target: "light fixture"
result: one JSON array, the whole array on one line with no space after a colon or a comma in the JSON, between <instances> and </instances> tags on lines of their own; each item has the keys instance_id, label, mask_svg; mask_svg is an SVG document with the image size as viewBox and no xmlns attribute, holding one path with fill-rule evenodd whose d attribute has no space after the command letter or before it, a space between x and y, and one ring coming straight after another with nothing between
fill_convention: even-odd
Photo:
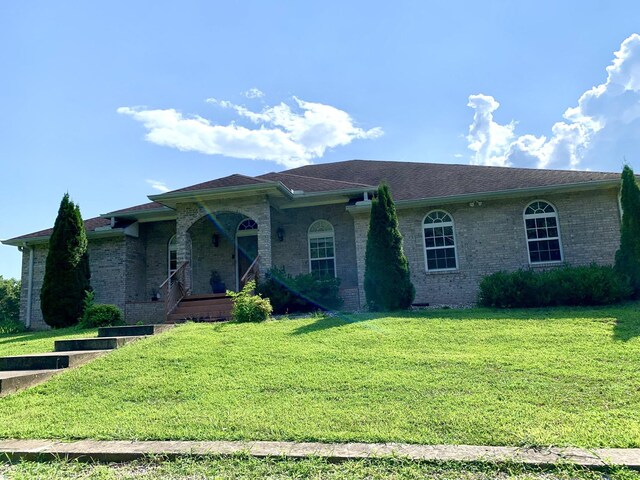
<instances>
[{"instance_id":1,"label":"light fixture","mask_svg":"<svg viewBox=\"0 0 640 480\"><path fill-rule=\"evenodd\" d=\"M276 231L276 233L278 241L282 242L284 239L285 233L283 228L282 227L278 227Z\"/></svg>"},{"instance_id":2,"label":"light fixture","mask_svg":"<svg viewBox=\"0 0 640 480\"><path fill-rule=\"evenodd\" d=\"M219 246L220 236L217 234L213 234L212 237L212 242L213 246L217 248Z\"/></svg>"}]
</instances>

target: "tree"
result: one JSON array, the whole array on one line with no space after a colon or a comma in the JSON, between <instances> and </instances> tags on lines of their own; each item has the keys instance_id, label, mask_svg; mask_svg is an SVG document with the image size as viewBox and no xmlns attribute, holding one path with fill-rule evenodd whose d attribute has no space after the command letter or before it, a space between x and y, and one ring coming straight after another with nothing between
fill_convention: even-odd
<instances>
[{"instance_id":1,"label":"tree","mask_svg":"<svg viewBox=\"0 0 640 480\"><path fill-rule=\"evenodd\" d=\"M621 175L621 196L622 218L620 240L620 247L616 253L615 258L615 267L618 272L629 280L635 296L640 295L640 190L636 181L633 170L626 164Z\"/></svg>"},{"instance_id":2,"label":"tree","mask_svg":"<svg viewBox=\"0 0 640 480\"><path fill-rule=\"evenodd\" d=\"M0 274L0 324L7 323L13 323L18 322L19 318L20 300L20 291L21 285L19 281L12 278L4 279Z\"/></svg>"},{"instance_id":3,"label":"tree","mask_svg":"<svg viewBox=\"0 0 640 480\"><path fill-rule=\"evenodd\" d=\"M407 258L404 254L402 244L402 237L398 228L398 222L394 203L388 186L384 183L379 186L377 196L372 203L365 258L365 279L364 284L367 303L372 310L393 310L409 308L415 297L415 288L411 282Z\"/></svg>"},{"instance_id":4,"label":"tree","mask_svg":"<svg viewBox=\"0 0 640 480\"><path fill-rule=\"evenodd\" d=\"M77 324L83 310L83 301L86 291L90 290L90 275L87 248L87 239L79 208L69 199L69 195L65 194L61 202L58 213L50 239L43 284L40 296L44 321L53 328L61 328Z\"/></svg>"}]
</instances>

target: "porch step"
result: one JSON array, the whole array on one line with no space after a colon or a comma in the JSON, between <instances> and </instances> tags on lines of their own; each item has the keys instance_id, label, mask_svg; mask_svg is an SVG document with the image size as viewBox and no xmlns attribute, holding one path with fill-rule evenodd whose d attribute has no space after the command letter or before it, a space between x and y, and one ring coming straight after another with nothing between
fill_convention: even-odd
<instances>
[{"instance_id":1,"label":"porch step","mask_svg":"<svg viewBox=\"0 0 640 480\"><path fill-rule=\"evenodd\" d=\"M161 333L173 327L173 325L159 324L150 324L148 325L132 325L124 326L102 327L98 328L98 337L117 337L140 336L146 336Z\"/></svg>"},{"instance_id":2,"label":"porch step","mask_svg":"<svg viewBox=\"0 0 640 480\"><path fill-rule=\"evenodd\" d=\"M58 340L54 342L54 350L57 352L76 351L99 350L113 350L133 341L143 338L143 336L115 336L113 337L102 337L62 340Z\"/></svg>"},{"instance_id":3,"label":"porch step","mask_svg":"<svg viewBox=\"0 0 640 480\"><path fill-rule=\"evenodd\" d=\"M167 323L181 323L189 320L194 321L206 322L225 321L231 319L231 312L233 305L232 298L222 294L211 294L205 295L189 296L182 300L172 314L167 317Z\"/></svg>"}]
</instances>

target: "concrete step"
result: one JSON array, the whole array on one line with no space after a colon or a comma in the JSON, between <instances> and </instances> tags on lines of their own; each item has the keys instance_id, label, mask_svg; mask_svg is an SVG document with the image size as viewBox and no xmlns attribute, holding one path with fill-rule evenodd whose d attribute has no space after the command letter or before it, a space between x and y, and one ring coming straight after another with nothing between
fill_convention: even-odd
<instances>
[{"instance_id":1,"label":"concrete step","mask_svg":"<svg viewBox=\"0 0 640 480\"><path fill-rule=\"evenodd\" d=\"M94 350L90 351L80 351L54 352L47 353L4 357L0 357L0 371L46 370L67 368L81 365L108 352L110 350Z\"/></svg>"},{"instance_id":2,"label":"concrete step","mask_svg":"<svg viewBox=\"0 0 640 480\"><path fill-rule=\"evenodd\" d=\"M106 350L111 350L121 347L126 344L141 338L145 338L142 336L122 336L118 337L99 337L64 340L57 340L54 344L54 350L57 352L72 351Z\"/></svg>"},{"instance_id":3,"label":"concrete step","mask_svg":"<svg viewBox=\"0 0 640 480\"><path fill-rule=\"evenodd\" d=\"M44 370L33 370L11 371L0 371L0 397L43 382L56 373L60 372L62 370L50 369L46 369Z\"/></svg>"},{"instance_id":4,"label":"concrete step","mask_svg":"<svg viewBox=\"0 0 640 480\"><path fill-rule=\"evenodd\" d=\"M100 327L98 330L98 337L117 337L140 336L154 335L165 331L173 327L172 325L160 324L150 324L148 325L132 325L126 326Z\"/></svg>"}]
</instances>

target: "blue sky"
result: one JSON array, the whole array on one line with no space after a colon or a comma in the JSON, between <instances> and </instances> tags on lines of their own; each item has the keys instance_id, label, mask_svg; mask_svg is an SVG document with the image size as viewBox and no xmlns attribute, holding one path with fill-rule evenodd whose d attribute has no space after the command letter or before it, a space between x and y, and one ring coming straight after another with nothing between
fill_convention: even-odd
<instances>
[{"instance_id":1,"label":"blue sky","mask_svg":"<svg viewBox=\"0 0 640 480\"><path fill-rule=\"evenodd\" d=\"M0 162L2 169L0 196L0 240L52 226L61 196L68 191L86 218L147 201L145 196L238 172L253 175L311 162L318 163L355 158L619 171L624 160L637 167L640 147L640 35L640 3L595 1L375 2L181 1L91 2L61 1L0 2ZM20 255L14 247L0 246L0 276L19 277Z\"/></svg>"}]
</instances>

